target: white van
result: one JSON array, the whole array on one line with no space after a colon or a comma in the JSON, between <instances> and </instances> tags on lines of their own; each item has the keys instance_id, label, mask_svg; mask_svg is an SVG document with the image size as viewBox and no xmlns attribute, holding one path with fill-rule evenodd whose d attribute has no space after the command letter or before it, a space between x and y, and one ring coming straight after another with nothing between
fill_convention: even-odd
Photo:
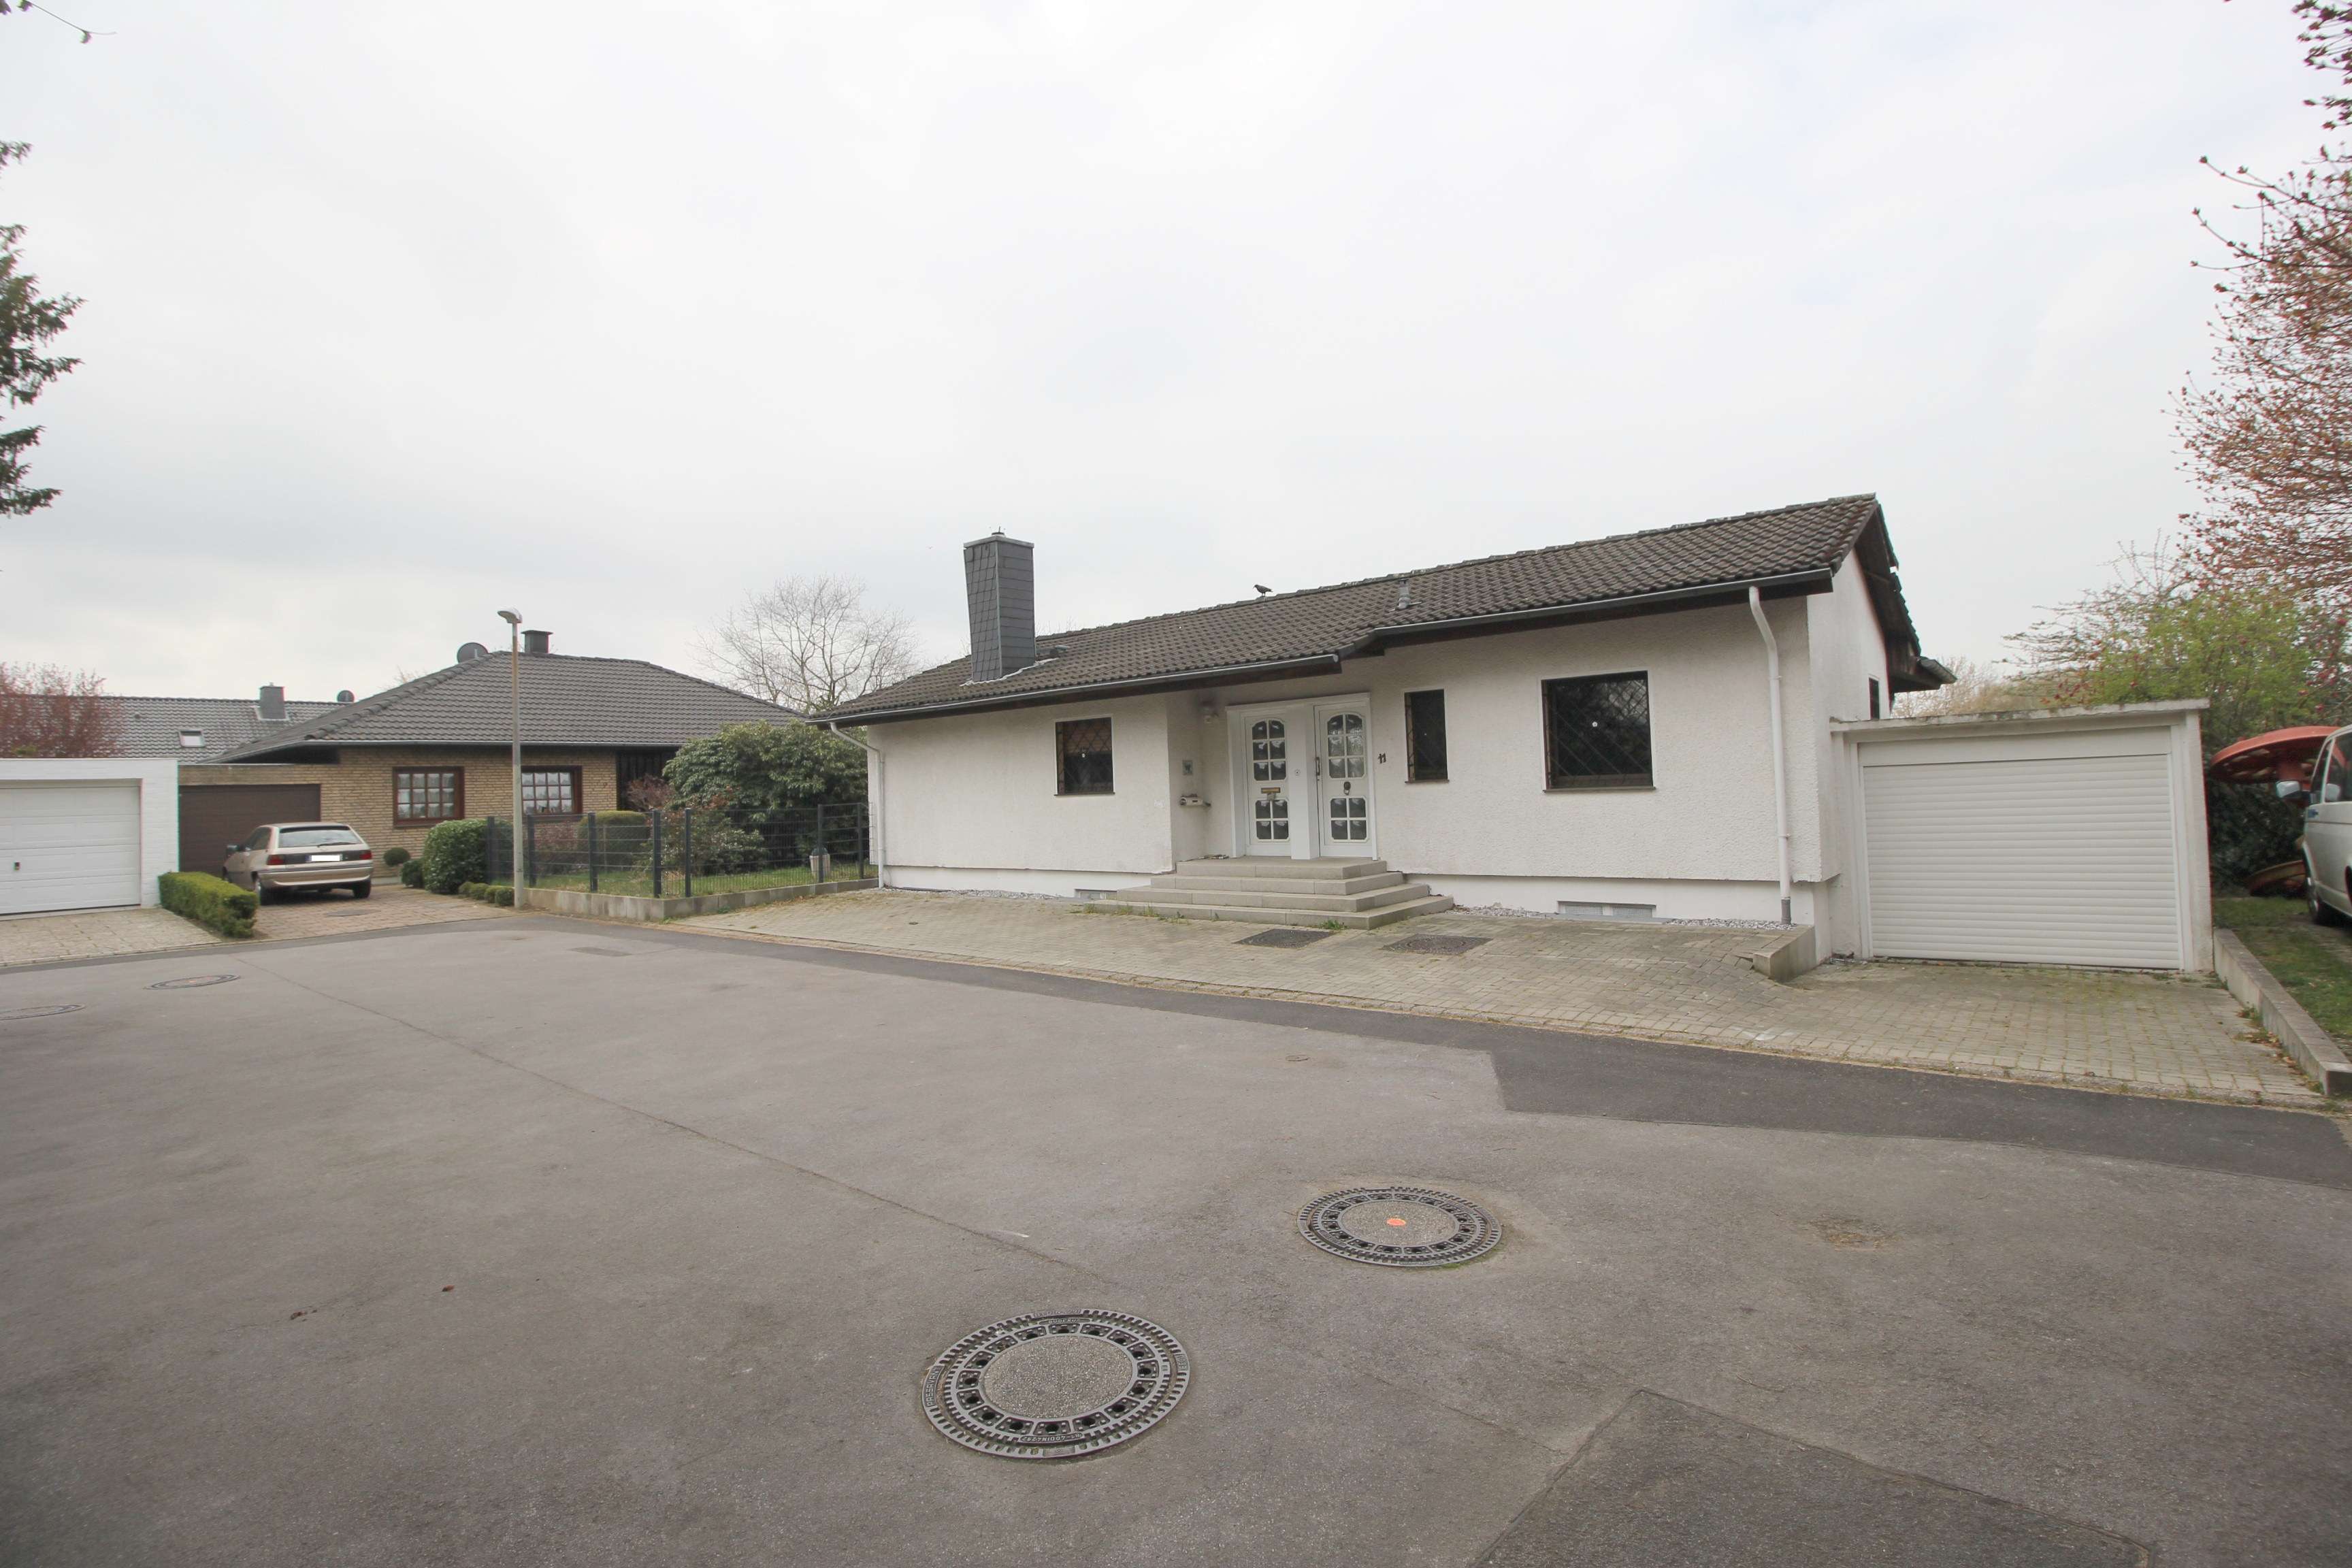
<instances>
[{"instance_id":1,"label":"white van","mask_svg":"<svg viewBox=\"0 0 2352 1568\"><path fill-rule=\"evenodd\" d=\"M2293 798L2300 795L2305 805L2304 851L2312 920L2329 926L2352 922L2352 727L2331 734L2313 762L2309 792L2282 784L2281 793Z\"/></svg>"}]
</instances>

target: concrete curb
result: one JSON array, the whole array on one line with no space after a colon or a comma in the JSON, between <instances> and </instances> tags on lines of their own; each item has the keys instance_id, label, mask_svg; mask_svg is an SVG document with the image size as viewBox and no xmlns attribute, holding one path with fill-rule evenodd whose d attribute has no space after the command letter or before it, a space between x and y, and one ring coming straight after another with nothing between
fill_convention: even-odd
<instances>
[{"instance_id":1,"label":"concrete curb","mask_svg":"<svg viewBox=\"0 0 2352 1568\"><path fill-rule=\"evenodd\" d=\"M2352 1060L2231 931L2217 929L2213 937L2216 974L2242 1005L2254 1013L2292 1058L2330 1096L2352 1094Z\"/></svg>"},{"instance_id":2,"label":"concrete curb","mask_svg":"<svg viewBox=\"0 0 2352 1568\"><path fill-rule=\"evenodd\" d=\"M878 880L870 879L728 891L686 898L665 898L593 893L577 890L531 888L517 889L517 907L555 914L647 923L726 912L764 904L851 890L867 890L880 886Z\"/></svg>"},{"instance_id":3,"label":"concrete curb","mask_svg":"<svg viewBox=\"0 0 2352 1568\"><path fill-rule=\"evenodd\" d=\"M1814 927L1804 924L1773 939L1765 945L1744 955L1747 961L1760 974L1774 982L1786 983L1819 966L1818 942Z\"/></svg>"}]
</instances>

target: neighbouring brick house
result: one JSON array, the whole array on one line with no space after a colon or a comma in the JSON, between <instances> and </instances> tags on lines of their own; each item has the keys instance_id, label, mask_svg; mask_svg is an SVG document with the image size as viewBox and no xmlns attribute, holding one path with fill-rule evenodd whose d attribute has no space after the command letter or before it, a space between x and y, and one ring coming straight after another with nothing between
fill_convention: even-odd
<instances>
[{"instance_id":1,"label":"neighbouring brick house","mask_svg":"<svg viewBox=\"0 0 2352 1568\"><path fill-rule=\"evenodd\" d=\"M125 749L135 754L180 756L181 865L187 869L217 869L226 847L265 822L311 819L350 823L378 849L417 848L440 820L513 813L509 742L512 731L509 658L493 653L468 658L370 697L328 703L286 701L280 688L264 687L257 702L177 699L110 698L124 715ZM520 661L525 805L550 815L617 808L635 780L657 775L680 745L739 722L794 722L792 710L643 660L553 655L544 632L530 632Z\"/></svg>"}]
</instances>

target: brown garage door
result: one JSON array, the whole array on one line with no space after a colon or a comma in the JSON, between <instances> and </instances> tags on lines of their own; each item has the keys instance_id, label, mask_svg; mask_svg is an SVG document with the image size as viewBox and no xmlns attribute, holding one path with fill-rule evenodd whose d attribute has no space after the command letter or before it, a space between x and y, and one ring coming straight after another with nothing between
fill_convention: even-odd
<instances>
[{"instance_id":1,"label":"brown garage door","mask_svg":"<svg viewBox=\"0 0 2352 1568\"><path fill-rule=\"evenodd\" d=\"M180 869L219 873L227 844L242 842L260 825L277 822L317 820L321 807L319 784L286 784L183 786L179 793Z\"/></svg>"}]
</instances>

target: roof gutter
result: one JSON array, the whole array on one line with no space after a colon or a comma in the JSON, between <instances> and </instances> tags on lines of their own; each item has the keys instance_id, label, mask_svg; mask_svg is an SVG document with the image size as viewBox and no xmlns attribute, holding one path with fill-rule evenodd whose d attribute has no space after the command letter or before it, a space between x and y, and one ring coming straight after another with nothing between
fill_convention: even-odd
<instances>
[{"instance_id":1,"label":"roof gutter","mask_svg":"<svg viewBox=\"0 0 2352 1568\"><path fill-rule=\"evenodd\" d=\"M1221 678L1288 669L1307 673L1322 668L1337 668L1348 652L1220 667L1074 686L1051 688L905 708L845 713L840 721L861 725L900 718L933 716L955 711L982 710L1033 702L1049 702L1138 688L1159 688L1210 682Z\"/></svg>"}]
</instances>

